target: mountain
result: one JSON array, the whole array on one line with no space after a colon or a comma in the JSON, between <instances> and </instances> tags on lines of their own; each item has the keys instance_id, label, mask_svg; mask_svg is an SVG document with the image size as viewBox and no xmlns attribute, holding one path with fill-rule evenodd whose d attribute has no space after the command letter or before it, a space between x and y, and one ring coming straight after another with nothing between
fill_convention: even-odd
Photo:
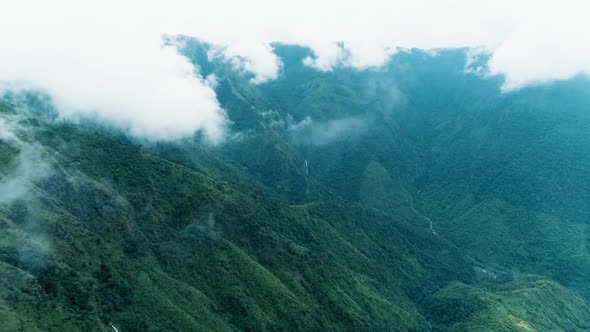
<instances>
[{"instance_id":1,"label":"mountain","mask_svg":"<svg viewBox=\"0 0 590 332\"><path fill-rule=\"evenodd\" d=\"M218 331L225 330L518 331L585 331L590 329L590 259L588 232L589 160L587 130L590 124L590 82L587 77L509 92L501 92L502 78L490 77L472 68L464 49L437 50L436 54L415 50L401 50L384 68L363 70L340 67L325 73L303 65L309 49L276 43L273 48L284 64L279 79L255 86L240 69L222 59L208 56L208 44L184 37L182 51L204 75L216 75L216 94L232 123L225 142L214 147L199 135L172 142L144 141L87 119L74 122L58 118L48 101L37 95L7 98L0 111L0 331Z\"/></svg>"}]
</instances>

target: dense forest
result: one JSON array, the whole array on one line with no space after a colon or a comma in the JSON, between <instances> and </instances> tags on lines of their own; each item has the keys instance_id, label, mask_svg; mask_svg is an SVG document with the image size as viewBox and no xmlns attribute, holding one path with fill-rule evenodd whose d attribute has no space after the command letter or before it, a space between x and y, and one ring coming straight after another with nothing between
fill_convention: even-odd
<instances>
[{"instance_id":1,"label":"dense forest","mask_svg":"<svg viewBox=\"0 0 590 332\"><path fill-rule=\"evenodd\" d=\"M278 79L259 84L250 83L250 76L223 59L208 56L209 44L185 37L181 49L204 77L213 74L218 82L214 90L231 123L225 141L213 145L200 134L173 141L144 140L89 118L61 119L48 97L35 91L5 96L0 104L0 331L332 331L590 331L590 181L590 81L586 76L503 93L502 79L473 69L479 63L467 60L466 49L443 49L433 52L401 50L382 68L364 70L342 67L322 72L304 65L303 59L313 54L307 48L281 44L272 45L283 64Z\"/></svg>"}]
</instances>

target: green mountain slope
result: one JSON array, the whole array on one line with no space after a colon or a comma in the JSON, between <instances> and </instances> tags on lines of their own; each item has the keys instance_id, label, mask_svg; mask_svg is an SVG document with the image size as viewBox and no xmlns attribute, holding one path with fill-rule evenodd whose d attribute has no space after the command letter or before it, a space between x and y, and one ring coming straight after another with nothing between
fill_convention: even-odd
<instances>
[{"instance_id":1,"label":"green mountain slope","mask_svg":"<svg viewBox=\"0 0 590 332\"><path fill-rule=\"evenodd\" d=\"M587 318L590 314L588 306L584 304L584 300L574 293L553 282L542 279L529 277L518 282L487 289L476 288L455 282L436 293L432 308L434 314L440 317L443 323L447 323L444 330L455 331L584 331L590 328Z\"/></svg>"},{"instance_id":2,"label":"green mountain slope","mask_svg":"<svg viewBox=\"0 0 590 332\"><path fill-rule=\"evenodd\" d=\"M215 74L219 83L216 92L232 123L225 144L210 146L197 136L174 142L145 142L90 122L69 123L55 118L52 109L32 96L22 108L0 103L0 278L0 331L109 331L114 326L121 331L326 330L411 331L582 331L590 329L590 254L588 244L587 128L590 124L586 78L504 94L499 91L501 80L465 73L465 50L441 50L437 56L416 50L400 51L384 69L361 71L341 68L321 73L300 63L310 50L276 43L275 50L285 64L278 80L254 86L243 73L221 59L207 57L207 44L185 39L184 52L204 75Z\"/></svg>"},{"instance_id":3,"label":"green mountain slope","mask_svg":"<svg viewBox=\"0 0 590 332\"><path fill-rule=\"evenodd\" d=\"M339 206L328 204L290 206L270 198L262 192L228 184L150 154L140 147L105 135L65 124L48 124L39 119L21 120L23 142L37 142L40 154L50 156L47 177L35 182L29 195L4 208L0 217L3 223L2 270L6 279L5 314L10 317L10 324L43 330L62 329L101 330L111 321L128 330L202 330L241 329L264 330L289 329L374 329L421 330L426 323L418 303L446 282L457 279L469 282L474 274L472 267L452 246L416 229L406 222L359 206Z\"/></svg>"}]
</instances>

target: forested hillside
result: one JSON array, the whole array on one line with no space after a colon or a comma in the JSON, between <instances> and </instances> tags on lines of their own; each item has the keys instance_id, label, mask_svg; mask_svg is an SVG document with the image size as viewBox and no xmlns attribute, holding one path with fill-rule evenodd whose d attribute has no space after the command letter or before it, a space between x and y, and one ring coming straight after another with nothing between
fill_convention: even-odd
<instances>
[{"instance_id":1,"label":"forested hillside","mask_svg":"<svg viewBox=\"0 0 590 332\"><path fill-rule=\"evenodd\" d=\"M362 70L340 67L323 72L302 64L310 49L280 44L273 46L283 65L279 78L259 85L225 59L208 56L209 45L184 37L182 51L204 75L215 75L217 97L231 122L225 141L214 145L199 135L169 142L139 139L86 117L73 121L57 117L49 101L35 93L5 96L0 108L0 331L274 331L285 330L416 331L590 331L590 267L589 232L590 166L590 81L585 77L503 93L500 78L482 73L463 49L440 49L436 53L403 49L382 68Z\"/></svg>"}]
</instances>

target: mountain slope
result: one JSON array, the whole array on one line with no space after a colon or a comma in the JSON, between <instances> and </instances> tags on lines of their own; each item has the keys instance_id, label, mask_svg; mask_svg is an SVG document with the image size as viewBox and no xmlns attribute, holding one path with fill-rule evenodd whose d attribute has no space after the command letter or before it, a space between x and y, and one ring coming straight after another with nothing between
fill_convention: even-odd
<instances>
[{"instance_id":1,"label":"mountain slope","mask_svg":"<svg viewBox=\"0 0 590 332\"><path fill-rule=\"evenodd\" d=\"M61 328L92 330L105 328L110 321L125 329L191 330L250 329L260 330L303 329L395 328L401 330L421 330L426 323L417 303L440 285L457 278L467 282L474 278L472 267L452 246L384 214L357 206L337 206L329 204L288 206L247 187L238 188L150 154L140 147L102 134L61 123L51 124L39 119L22 117L19 123L23 143L36 142L40 154L49 157L47 176L34 182L28 195L3 208L1 217L5 234L20 234L21 240L5 237L2 248L3 273L8 276L4 300L13 321L29 329L51 330Z\"/></svg>"},{"instance_id":2,"label":"mountain slope","mask_svg":"<svg viewBox=\"0 0 590 332\"><path fill-rule=\"evenodd\" d=\"M361 71L341 68L321 73L300 63L310 50L278 44L274 48L285 64L279 80L255 86L237 69L220 59L207 57L207 44L186 40L184 52L205 74L216 74L218 98L232 121L225 144L213 147L197 136L173 142L145 142L91 122L70 123L56 118L51 107L32 99L22 109L0 102L0 330L92 330L153 331L288 330L503 331L588 330L590 323L587 217L587 172L588 82L585 78L506 94L499 92L500 80L466 73L465 50L442 50L435 56L414 49L398 53L384 69Z\"/></svg>"}]
</instances>

